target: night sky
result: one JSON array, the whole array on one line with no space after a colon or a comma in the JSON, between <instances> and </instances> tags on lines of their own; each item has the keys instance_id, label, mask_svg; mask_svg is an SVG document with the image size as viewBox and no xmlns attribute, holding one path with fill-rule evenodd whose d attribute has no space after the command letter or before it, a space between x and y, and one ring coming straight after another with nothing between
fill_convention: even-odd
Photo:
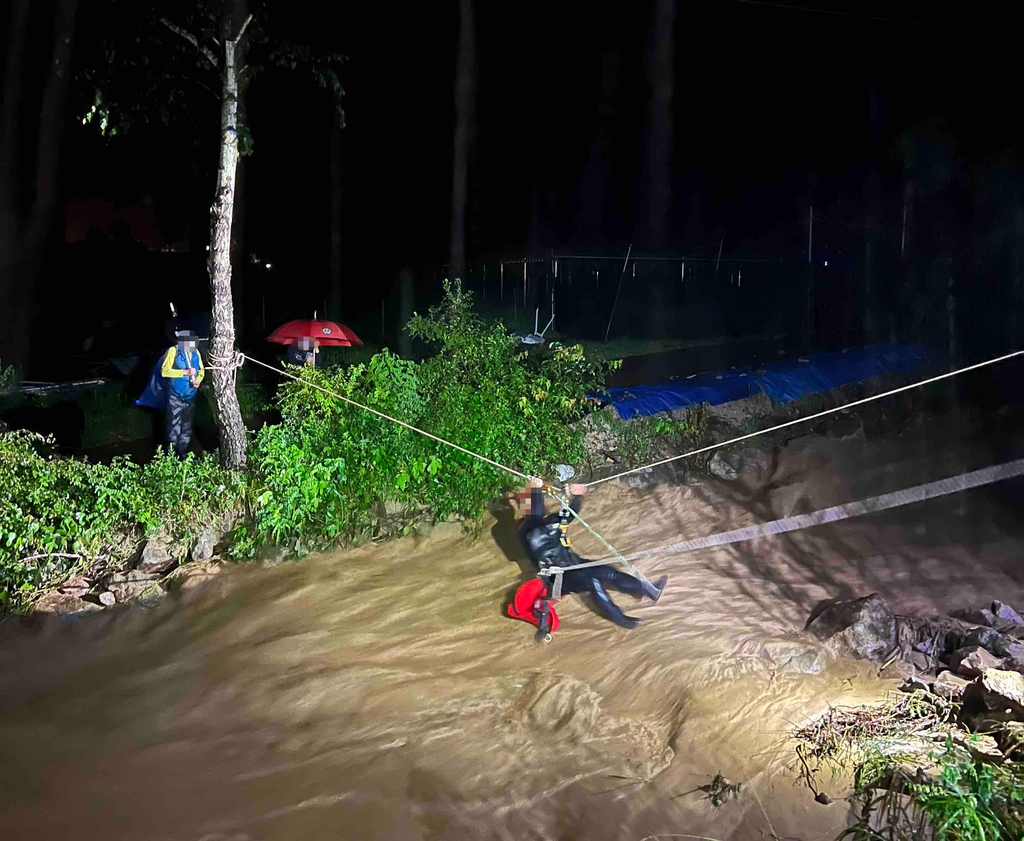
<instances>
[{"instance_id":1,"label":"night sky","mask_svg":"<svg viewBox=\"0 0 1024 841\"><path fill-rule=\"evenodd\" d=\"M676 5L671 232L658 254L713 256L722 242L726 253L798 260L806 249L808 207L814 205L819 248L839 250L862 221L866 183L877 175L884 197L879 222L896 226L905 174L897 145L902 134L916 129L968 170L984 160L1019 160L1019 131L1010 82L1012 52L1002 46L1003 27L968 10L948 19L926 4L844 3L804 7L739 0ZM629 245L648 253L643 164L651 92L647 69L653 4L528 3L476 5L476 109L470 163L467 230L469 262L571 251L621 256ZM298 0L287 5L282 27L293 40L344 53L345 127L342 133L343 272L348 318L378 310L401 268L443 267L449 250L458 4L327 4ZM322 306L329 280L331 102L304 74L271 69L256 79L244 99L256 151L241 167L240 215L245 251L274 262L275 273L244 284L239 295L281 293L271 306L282 313ZM68 239L82 238L90 227L107 228L119 207L129 236L149 246L186 242L202 257L216 160L217 101L198 92L191 113L209 132L194 146L190 126L137 126L125 136L106 141L75 119L83 103L70 100L60 175ZM178 282L180 299L204 307L207 289L199 260ZM97 0L82 0L77 36L86 39ZM954 214L969 218L972 205L966 199Z\"/></svg>"},{"instance_id":2,"label":"night sky","mask_svg":"<svg viewBox=\"0 0 1024 841\"><path fill-rule=\"evenodd\" d=\"M780 224L800 226L812 201L823 207L856 200L866 168L880 168L888 181L899 180L891 146L901 132L935 115L970 147L1014 143L1012 119L993 86L979 84L978 67L952 63L947 35L906 3L895 20L885 4L874 4L881 20L725 0L714 4L681 4L676 25L673 252L707 251L723 234L734 247L759 243ZM526 248L619 251L642 232L640 171L649 91L645 76L650 9L640 2L597 14L592 4L527 2L478 9L477 121L471 169L470 253L472 257L517 256ZM344 132L346 247L356 264L392 272L403 264L422 265L445 261L448 247L454 74L458 19L455 4L349 5L339 16L322 11L321 4L299 3L294 11L313 34L350 57L343 74L347 126ZM257 153L245 162L247 223L258 238L285 249L305 240L320 261L326 260L330 105L300 74L272 72L253 83L247 102ZM210 176L183 181L194 161L162 136L141 131L104 149L84 136L69 142L66 169L69 195L152 196L171 239L187 218L202 227ZM600 214L586 204L594 194L605 196ZM871 4L846 4L871 15Z\"/></svg>"}]
</instances>

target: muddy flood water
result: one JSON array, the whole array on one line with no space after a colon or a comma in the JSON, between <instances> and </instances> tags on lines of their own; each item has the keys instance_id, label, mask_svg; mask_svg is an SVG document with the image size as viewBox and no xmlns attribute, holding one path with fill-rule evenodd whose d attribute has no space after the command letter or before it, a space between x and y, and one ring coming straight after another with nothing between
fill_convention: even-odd
<instances>
[{"instance_id":1,"label":"muddy flood water","mask_svg":"<svg viewBox=\"0 0 1024 841\"><path fill-rule=\"evenodd\" d=\"M500 517L477 539L440 529L428 538L323 555L271 568L232 567L158 606L118 609L78 621L0 626L0 838L189 841L288 839L644 839L697 836L718 839L832 839L847 825L844 780L821 782L837 802L823 807L797 779L787 732L828 706L877 700L898 681L878 679L869 664L839 661L818 674L803 674L785 664L811 610L825 599L879 592L900 612L935 612L997 599L1024 604L1019 479L999 485L791 534L646 561L647 575L670 574L668 589L657 605L615 597L644 624L631 633L605 622L575 595L559 605L564 627L547 646L534 643L530 626L503 617L503 606L523 575L510 517ZM891 441L843 443L809 435L788 445L770 469L729 484L705 478L688 485L636 490L614 482L598 487L587 500L586 518L624 553L884 493L1005 460L986 443L943 448L939 459L931 443L911 432ZM714 809L697 789L718 773L744 786L736 799ZM603 555L586 534L574 539L582 554Z\"/></svg>"}]
</instances>

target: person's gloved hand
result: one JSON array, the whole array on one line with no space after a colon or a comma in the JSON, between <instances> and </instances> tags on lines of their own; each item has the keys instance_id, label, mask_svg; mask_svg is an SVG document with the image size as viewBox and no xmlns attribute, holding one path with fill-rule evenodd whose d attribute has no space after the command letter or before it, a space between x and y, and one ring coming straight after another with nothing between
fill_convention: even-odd
<instances>
[{"instance_id":1,"label":"person's gloved hand","mask_svg":"<svg viewBox=\"0 0 1024 841\"><path fill-rule=\"evenodd\" d=\"M534 477L529 480L529 487L534 488L543 488L544 484L543 480L539 478Z\"/></svg>"},{"instance_id":2,"label":"person's gloved hand","mask_svg":"<svg viewBox=\"0 0 1024 841\"><path fill-rule=\"evenodd\" d=\"M574 484L569 487L569 493L575 496L580 496L585 495L588 489L586 485L582 484Z\"/></svg>"},{"instance_id":3,"label":"person's gloved hand","mask_svg":"<svg viewBox=\"0 0 1024 841\"><path fill-rule=\"evenodd\" d=\"M192 368L193 367L189 367L185 369L184 368L185 374L189 377L193 377L196 373L196 369Z\"/></svg>"}]
</instances>

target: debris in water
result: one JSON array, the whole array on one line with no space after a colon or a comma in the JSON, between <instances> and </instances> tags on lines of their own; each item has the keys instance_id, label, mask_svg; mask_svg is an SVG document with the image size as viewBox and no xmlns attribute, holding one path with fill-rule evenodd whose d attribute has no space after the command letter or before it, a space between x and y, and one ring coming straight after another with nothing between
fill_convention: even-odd
<instances>
[{"instance_id":1,"label":"debris in water","mask_svg":"<svg viewBox=\"0 0 1024 841\"><path fill-rule=\"evenodd\" d=\"M720 773L716 773L712 781L708 784L676 796L683 797L698 792L703 792L713 807L718 808L729 800L737 797L742 787L742 783L729 783Z\"/></svg>"}]
</instances>

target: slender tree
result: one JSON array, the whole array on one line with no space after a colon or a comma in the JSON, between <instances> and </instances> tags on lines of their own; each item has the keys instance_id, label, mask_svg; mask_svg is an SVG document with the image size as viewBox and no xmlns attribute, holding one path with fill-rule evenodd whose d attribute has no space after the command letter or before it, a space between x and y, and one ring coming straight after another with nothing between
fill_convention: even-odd
<instances>
[{"instance_id":1,"label":"slender tree","mask_svg":"<svg viewBox=\"0 0 1024 841\"><path fill-rule=\"evenodd\" d=\"M40 3L29 0L13 0L9 4L8 33L0 114L0 362L19 365L27 363L33 297L58 199L57 176L64 126L70 62L79 0L54 0L45 4L45 14L29 15ZM38 35L49 42L46 51L29 50L29 44ZM34 30L42 24L50 28L45 35Z\"/></svg>"},{"instance_id":2,"label":"slender tree","mask_svg":"<svg viewBox=\"0 0 1024 841\"><path fill-rule=\"evenodd\" d=\"M234 387L235 325L231 283L232 227L239 156L251 150L251 135L239 118L238 102L242 88L266 65L311 68L319 85L329 89L338 101L343 94L336 70L342 56L297 45L281 38L269 5L237 0L105 0L103 26L99 26L95 43L82 71L93 99L84 121L96 123L105 135L126 131L137 120L159 120L167 125L184 118L194 121L197 132L208 135L207 112L196 107L195 97L205 93L219 106L218 166L211 210L208 270L212 303L211 362L221 463L226 469L241 470L246 466L246 435Z\"/></svg>"}]
</instances>

